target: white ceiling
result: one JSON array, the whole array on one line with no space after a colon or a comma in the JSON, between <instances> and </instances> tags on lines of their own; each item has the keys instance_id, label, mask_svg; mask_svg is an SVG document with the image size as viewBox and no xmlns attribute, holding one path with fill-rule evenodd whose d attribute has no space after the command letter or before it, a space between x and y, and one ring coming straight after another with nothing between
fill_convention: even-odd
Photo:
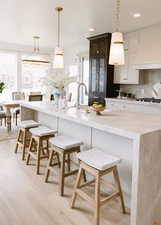
<instances>
[{"instance_id":1,"label":"white ceiling","mask_svg":"<svg viewBox=\"0 0 161 225\"><path fill-rule=\"evenodd\" d=\"M40 43L42 47L54 48L56 44L57 26L57 15L53 8L61 5L64 9L62 15L62 39L63 47L66 48L73 46L80 46L86 44L86 37L90 35L88 29L93 26L96 30L93 34L97 34L105 32L112 32L113 18L115 0L4 0L6 1L1 0L0 15L0 29L1 27L0 41L5 42L27 45L32 45L32 35L40 35L41 38ZM161 0L121 0L121 29L125 32L134 30L154 24L161 23ZM140 12L143 17L136 19L133 18L133 13Z\"/></svg>"}]
</instances>

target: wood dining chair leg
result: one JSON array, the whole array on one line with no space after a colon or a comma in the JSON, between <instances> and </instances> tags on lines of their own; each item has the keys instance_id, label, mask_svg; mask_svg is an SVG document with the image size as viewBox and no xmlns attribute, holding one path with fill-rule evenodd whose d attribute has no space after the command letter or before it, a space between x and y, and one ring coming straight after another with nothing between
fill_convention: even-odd
<instances>
[{"instance_id":1,"label":"wood dining chair leg","mask_svg":"<svg viewBox=\"0 0 161 225\"><path fill-rule=\"evenodd\" d=\"M114 167L113 172L114 177L116 186L117 186L120 196L121 204L123 213L126 214L126 210L123 196L121 187L120 180L117 167Z\"/></svg>"},{"instance_id":2,"label":"wood dining chair leg","mask_svg":"<svg viewBox=\"0 0 161 225\"><path fill-rule=\"evenodd\" d=\"M63 196L64 194L64 180L65 176L64 178L65 168L65 155L66 154L62 153L61 161L61 165L60 180L60 186L59 184L60 188L60 196Z\"/></svg>"},{"instance_id":3,"label":"wood dining chair leg","mask_svg":"<svg viewBox=\"0 0 161 225\"><path fill-rule=\"evenodd\" d=\"M81 181L82 173L83 169L80 167L77 175L76 182L75 184L73 193L71 203L71 208L74 208L77 195L77 188L79 188Z\"/></svg>"},{"instance_id":4,"label":"wood dining chair leg","mask_svg":"<svg viewBox=\"0 0 161 225\"><path fill-rule=\"evenodd\" d=\"M100 223L100 176L99 171L96 176L95 189L95 225L99 225Z\"/></svg>"}]
</instances>

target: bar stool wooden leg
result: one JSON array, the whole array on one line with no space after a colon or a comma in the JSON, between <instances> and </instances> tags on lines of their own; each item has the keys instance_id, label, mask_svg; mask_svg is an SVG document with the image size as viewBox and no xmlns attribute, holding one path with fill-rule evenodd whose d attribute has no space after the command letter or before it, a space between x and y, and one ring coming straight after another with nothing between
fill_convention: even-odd
<instances>
[{"instance_id":1,"label":"bar stool wooden leg","mask_svg":"<svg viewBox=\"0 0 161 225\"><path fill-rule=\"evenodd\" d=\"M38 139L37 150L37 156L36 169L36 174L39 175L40 161L41 151L42 147L42 143L40 142L42 142L40 138Z\"/></svg>"},{"instance_id":2,"label":"bar stool wooden leg","mask_svg":"<svg viewBox=\"0 0 161 225\"><path fill-rule=\"evenodd\" d=\"M114 180L115 178L115 183L118 188L119 194L120 192L120 197L122 208L124 214L126 214L126 210L123 197L122 191L121 187L120 180L117 167L115 166L113 170Z\"/></svg>"},{"instance_id":3,"label":"bar stool wooden leg","mask_svg":"<svg viewBox=\"0 0 161 225\"><path fill-rule=\"evenodd\" d=\"M21 134L21 130L19 130L18 133L16 144L15 151L16 154L18 150L18 144Z\"/></svg>"},{"instance_id":4,"label":"bar stool wooden leg","mask_svg":"<svg viewBox=\"0 0 161 225\"><path fill-rule=\"evenodd\" d=\"M22 154L22 160L25 160L25 150L26 146L27 142L26 144L27 132L27 131L25 128L23 135L23 141Z\"/></svg>"},{"instance_id":5,"label":"bar stool wooden leg","mask_svg":"<svg viewBox=\"0 0 161 225\"><path fill-rule=\"evenodd\" d=\"M50 168L52 165L52 163L54 155L54 151L52 151L49 157L48 165L47 168L45 176L45 182L48 182L48 180L50 173Z\"/></svg>"},{"instance_id":6,"label":"bar stool wooden leg","mask_svg":"<svg viewBox=\"0 0 161 225\"><path fill-rule=\"evenodd\" d=\"M30 157L30 153L32 150L34 144L34 140L35 139L31 138L30 145L29 144L29 149L26 162L26 165L29 165Z\"/></svg>"},{"instance_id":7,"label":"bar stool wooden leg","mask_svg":"<svg viewBox=\"0 0 161 225\"><path fill-rule=\"evenodd\" d=\"M59 154L57 152L56 154L58 165L59 169L61 166L61 162L60 161Z\"/></svg>"},{"instance_id":8,"label":"bar stool wooden leg","mask_svg":"<svg viewBox=\"0 0 161 225\"><path fill-rule=\"evenodd\" d=\"M84 170L80 167L82 166L79 167L78 175L77 176L75 185L72 197L71 204L71 208L74 208L77 195L77 188L79 188L81 180L82 174L82 170Z\"/></svg>"},{"instance_id":9,"label":"bar stool wooden leg","mask_svg":"<svg viewBox=\"0 0 161 225\"><path fill-rule=\"evenodd\" d=\"M69 173L71 169L70 162L71 164L70 159L70 154L67 154L67 163L68 171Z\"/></svg>"},{"instance_id":10,"label":"bar stool wooden leg","mask_svg":"<svg viewBox=\"0 0 161 225\"><path fill-rule=\"evenodd\" d=\"M64 178L65 168L65 153L62 153L61 161L61 165L60 180L60 196L63 196L64 194L64 180L65 176Z\"/></svg>"},{"instance_id":11,"label":"bar stool wooden leg","mask_svg":"<svg viewBox=\"0 0 161 225\"><path fill-rule=\"evenodd\" d=\"M100 223L100 175L98 171L96 175L95 190L95 225L99 225Z\"/></svg>"}]
</instances>

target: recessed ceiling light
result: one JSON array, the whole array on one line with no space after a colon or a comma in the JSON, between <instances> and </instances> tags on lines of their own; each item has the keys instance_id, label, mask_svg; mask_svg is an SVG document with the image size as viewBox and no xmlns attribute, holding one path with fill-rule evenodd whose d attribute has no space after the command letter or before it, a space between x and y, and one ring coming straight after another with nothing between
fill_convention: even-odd
<instances>
[{"instance_id":1,"label":"recessed ceiling light","mask_svg":"<svg viewBox=\"0 0 161 225\"><path fill-rule=\"evenodd\" d=\"M141 14L140 13L137 13L133 14L134 19L135 18L137 18L141 17Z\"/></svg>"},{"instance_id":2,"label":"recessed ceiling light","mask_svg":"<svg viewBox=\"0 0 161 225\"><path fill-rule=\"evenodd\" d=\"M89 28L90 33L91 32L94 32L96 30L93 28Z\"/></svg>"}]
</instances>

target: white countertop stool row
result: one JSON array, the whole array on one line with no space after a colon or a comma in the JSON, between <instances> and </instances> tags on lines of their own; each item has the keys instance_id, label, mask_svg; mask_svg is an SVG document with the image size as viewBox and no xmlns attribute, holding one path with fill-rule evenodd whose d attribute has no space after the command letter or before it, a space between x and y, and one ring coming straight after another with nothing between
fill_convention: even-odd
<instances>
[{"instance_id":1,"label":"white countertop stool row","mask_svg":"<svg viewBox=\"0 0 161 225\"><path fill-rule=\"evenodd\" d=\"M124 199L123 198L120 181L117 168L118 163L120 163L120 159L117 158L112 156L105 153L99 149L95 148L93 148L93 149L79 153L77 154L79 161L80 159L80 164L79 171L77 177L73 194L71 204L71 208L74 208L75 203L77 195L81 196L83 199L89 201L93 205L95 209L94 216L94 225L100 225L100 207L109 201L115 198L120 198L122 207L123 213L127 213L125 211ZM114 192L107 197L103 199L102 200L100 195L101 193L100 188L102 183L103 184L105 185L113 191ZM95 183L95 198L90 197L87 193L82 190L84 187L88 186L93 183ZM89 173L94 176L94 179L85 183L81 184L82 174L85 171ZM104 179L103 181L102 176L110 173L113 173L114 178L115 182L115 185L111 184L108 184Z\"/></svg>"},{"instance_id":2,"label":"white countertop stool row","mask_svg":"<svg viewBox=\"0 0 161 225\"><path fill-rule=\"evenodd\" d=\"M77 173L79 169L71 170L71 154L80 152L80 147L83 143L79 139L68 136L63 135L59 135L55 137L50 139L49 141L51 145L52 150L51 151L50 157L49 159L45 177L45 182L48 182L49 175L51 170L54 170L54 166L58 165L60 168L60 175L59 190L60 196L63 196L64 194L64 182L65 178L66 178ZM65 170L65 166L67 166L67 169L68 171ZM84 175L84 179L86 182L85 173ZM57 160L55 163L55 155Z\"/></svg>"},{"instance_id":3,"label":"white countertop stool row","mask_svg":"<svg viewBox=\"0 0 161 225\"><path fill-rule=\"evenodd\" d=\"M27 156L26 165L29 165L29 162L31 157L35 159L36 161L36 174L38 175L40 171L40 161L47 158L48 159L50 154L49 153L49 139L57 134L57 130L54 130L49 128L45 126L38 126L40 127L32 128L29 130L32 136L31 137L30 143Z\"/></svg>"},{"instance_id":4,"label":"white countertop stool row","mask_svg":"<svg viewBox=\"0 0 161 225\"><path fill-rule=\"evenodd\" d=\"M26 159L25 158L26 148L29 147L30 137L31 137L30 132L29 133L30 128L38 127L40 125L39 123L32 120L28 120L20 122L19 127L17 139L16 143L15 152L16 153L18 152L18 148L21 147L22 149L22 160Z\"/></svg>"}]
</instances>

